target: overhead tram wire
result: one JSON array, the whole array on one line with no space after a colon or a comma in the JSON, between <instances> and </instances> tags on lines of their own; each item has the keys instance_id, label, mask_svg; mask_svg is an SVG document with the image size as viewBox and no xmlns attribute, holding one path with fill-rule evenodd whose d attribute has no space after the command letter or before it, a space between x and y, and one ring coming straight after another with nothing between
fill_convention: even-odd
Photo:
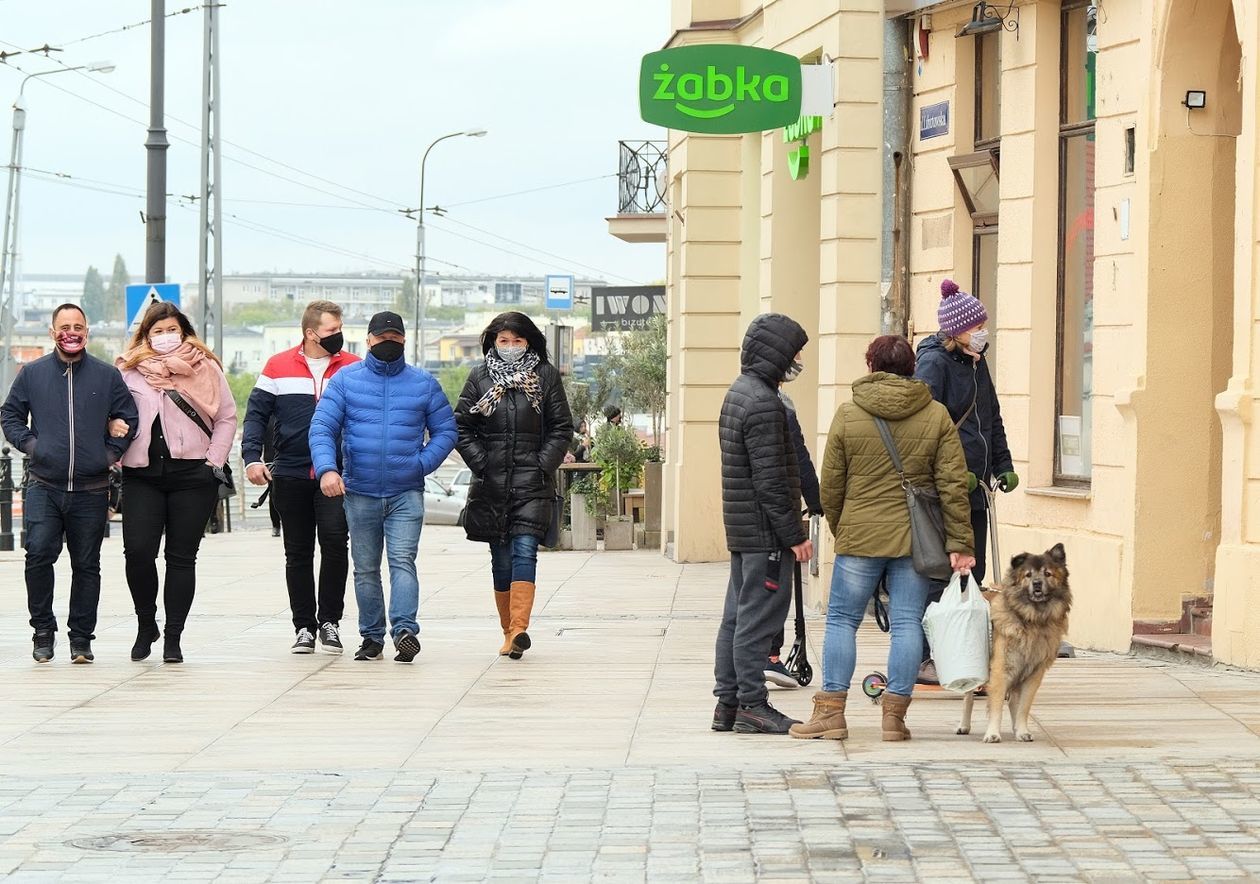
<instances>
[{"instance_id":1,"label":"overhead tram wire","mask_svg":"<svg viewBox=\"0 0 1260 884\"><path fill-rule=\"evenodd\" d=\"M224 217L233 226L303 245L366 261L393 269L410 270L410 262L399 262L360 252L278 228L232 213L225 213ZM68 174L28 168L24 168L24 173L29 173L36 179L69 187L133 199L144 199L145 193L124 186L93 179L82 179ZM192 202L168 193L167 202L189 211L195 211ZM435 257L429 260L475 274L472 269L460 264Z\"/></svg>"},{"instance_id":2,"label":"overhead tram wire","mask_svg":"<svg viewBox=\"0 0 1260 884\"><path fill-rule=\"evenodd\" d=\"M56 44L61 48L82 43L102 37L120 33L152 24L152 18L138 22ZM166 13L164 17L168 19L204 9L207 4L197 5ZM214 4L220 6L225 4Z\"/></svg>"},{"instance_id":3,"label":"overhead tram wire","mask_svg":"<svg viewBox=\"0 0 1260 884\"><path fill-rule=\"evenodd\" d=\"M496 238L525 249L566 263L575 267L583 268L601 275L639 284L638 282L627 277L553 253L529 245L452 218L440 216L442 221L448 221L490 237ZM460 236L460 234L447 230L451 235ZM442 225L436 225L440 230Z\"/></svg>"},{"instance_id":4,"label":"overhead tram wire","mask_svg":"<svg viewBox=\"0 0 1260 884\"><path fill-rule=\"evenodd\" d=\"M499 200L587 183L615 178L619 174L614 172L607 174L579 179L517 191L456 202L447 204L444 208L453 208Z\"/></svg>"}]
</instances>

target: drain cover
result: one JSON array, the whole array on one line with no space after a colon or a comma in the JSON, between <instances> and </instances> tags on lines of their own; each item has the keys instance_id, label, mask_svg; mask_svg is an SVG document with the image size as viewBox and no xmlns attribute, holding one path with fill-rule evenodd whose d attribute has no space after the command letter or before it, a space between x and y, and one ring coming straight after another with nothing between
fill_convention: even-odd
<instances>
[{"instance_id":1,"label":"drain cover","mask_svg":"<svg viewBox=\"0 0 1260 884\"><path fill-rule=\"evenodd\" d=\"M203 830L162 830L119 833L97 837L76 839L66 842L69 846L85 850L148 853L234 852L269 848L287 843L287 837L259 832L238 832L207 829Z\"/></svg>"}]
</instances>

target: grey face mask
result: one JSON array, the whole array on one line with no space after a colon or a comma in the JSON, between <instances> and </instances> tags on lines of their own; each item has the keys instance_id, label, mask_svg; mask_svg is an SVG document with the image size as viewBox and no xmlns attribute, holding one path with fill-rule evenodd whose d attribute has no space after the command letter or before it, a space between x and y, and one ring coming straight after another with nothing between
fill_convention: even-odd
<instances>
[{"instance_id":1,"label":"grey face mask","mask_svg":"<svg viewBox=\"0 0 1260 884\"><path fill-rule=\"evenodd\" d=\"M512 365L523 358L529 347L522 345L519 346L507 347L496 346L496 352L500 359Z\"/></svg>"},{"instance_id":2,"label":"grey face mask","mask_svg":"<svg viewBox=\"0 0 1260 884\"><path fill-rule=\"evenodd\" d=\"M804 370L803 364L794 360L788 369L784 378L785 382L791 382L798 378Z\"/></svg>"}]
</instances>

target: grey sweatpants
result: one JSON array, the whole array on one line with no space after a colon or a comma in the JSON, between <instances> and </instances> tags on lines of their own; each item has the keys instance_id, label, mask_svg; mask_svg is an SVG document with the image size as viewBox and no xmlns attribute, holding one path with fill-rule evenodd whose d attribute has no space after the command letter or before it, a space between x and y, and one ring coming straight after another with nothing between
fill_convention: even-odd
<instances>
[{"instance_id":1,"label":"grey sweatpants","mask_svg":"<svg viewBox=\"0 0 1260 884\"><path fill-rule=\"evenodd\" d=\"M726 705L757 705L767 698L764 672L773 638L784 623L792 595L795 557L790 550L784 550L772 580L777 579L778 589L767 587L770 553L731 553L731 569L723 616L716 643L715 680L714 695Z\"/></svg>"}]
</instances>

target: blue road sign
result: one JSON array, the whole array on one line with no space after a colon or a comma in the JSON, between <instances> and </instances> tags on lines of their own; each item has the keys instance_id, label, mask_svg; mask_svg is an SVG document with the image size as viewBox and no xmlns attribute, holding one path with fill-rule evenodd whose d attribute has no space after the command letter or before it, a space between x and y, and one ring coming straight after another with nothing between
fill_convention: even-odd
<instances>
[{"instance_id":1,"label":"blue road sign","mask_svg":"<svg viewBox=\"0 0 1260 884\"><path fill-rule=\"evenodd\" d=\"M573 299L574 277L570 275L549 275L545 277L546 297L546 309L573 309Z\"/></svg>"},{"instance_id":2,"label":"blue road sign","mask_svg":"<svg viewBox=\"0 0 1260 884\"><path fill-rule=\"evenodd\" d=\"M177 284L147 284L128 285L125 290L128 328L134 330L139 324L144 312L154 303L166 301L180 306L181 285Z\"/></svg>"},{"instance_id":3,"label":"blue road sign","mask_svg":"<svg viewBox=\"0 0 1260 884\"><path fill-rule=\"evenodd\" d=\"M920 108L920 141L926 140L948 134L949 130L949 115L950 107L948 100Z\"/></svg>"}]
</instances>

